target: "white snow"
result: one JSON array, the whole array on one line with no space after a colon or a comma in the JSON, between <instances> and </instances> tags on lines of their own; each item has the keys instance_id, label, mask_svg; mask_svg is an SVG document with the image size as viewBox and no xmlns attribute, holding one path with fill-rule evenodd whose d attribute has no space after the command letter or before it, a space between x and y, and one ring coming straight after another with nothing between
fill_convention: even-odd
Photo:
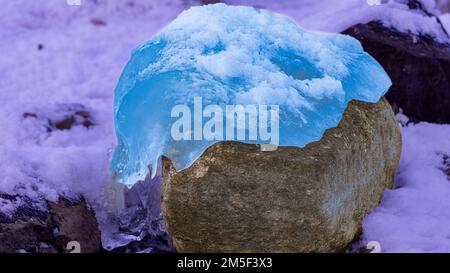
<instances>
[{"instance_id":1,"label":"white snow","mask_svg":"<svg viewBox=\"0 0 450 273\"><path fill-rule=\"evenodd\" d=\"M409 122L410 121L408 117L405 114L404 116L403 112L401 108L399 113L397 113L396 117L401 126L406 126Z\"/></svg>"},{"instance_id":2,"label":"white snow","mask_svg":"<svg viewBox=\"0 0 450 273\"><path fill-rule=\"evenodd\" d=\"M227 3L242 4L265 8L287 14L296 19L300 26L310 29L323 31L336 32L340 32L358 23L365 23L376 20L381 22L386 26L395 28L403 32L408 32L417 35L422 35L426 34L436 38L439 42L448 42L449 39L440 26L435 18L427 16L419 11L411 12L405 4L406 0L382 0L380 5L370 5L368 0L347 0L343 1L335 0L302 0L298 1L282 0L275 1L253 0L228 0ZM433 0L426 0L424 6L429 11L436 14L440 14L437 9Z\"/></svg>"},{"instance_id":3,"label":"white snow","mask_svg":"<svg viewBox=\"0 0 450 273\"><path fill-rule=\"evenodd\" d=\"M444 156L450 156L450 125L440 125L425 123L420 123L415 125L411 124L402 128L403 147L400 165L398 171L395 189L385 191L381 205L366 218L363 225L363 244L372 241L378 241L381 245L382 252L450 252L450 177L445 174L444 170L450 170L450 159L445 165Z\"/></svg>"},{"instance_id":4,"label":"white snow","mask_svg":"<svg viewBox=\"0 0 450 273\"><path fill-rule=\"evenodd\" d=\"M446 13L439 16L439 17L441 21L441 22L447 31L448 32L450 32L450 13Z\"/></svg>"},{"instance_id":5,"label":"white snow","mask_svg":"<svg viewBox=\"0 0 450 273\"><path fill-rule=\"evenodd\" d=\"M133 1L82 0L81 6L68 6L65 0L17 0L3 2L0 11L0 51L3 55L0 59L0 128L0 192L25 194L34 197L40 196L53 200L62 194L70 196L81 193L94 201L100 193L101 187L109 178L109 165L110 155L115 143L112 108L114 89L121 71L134 47L149 38L170 21L188 5L184 2L172 1L137 0ZM84 105L91 115L95 125L89 128L76 126L69 130L47 132L48 120L58 116L58 109L73 103ZM36 117L23 118L25 112L38 115Z\"/></svg>"},{"instance_id":6,"label":"white snow","mask_svg":"<svg viewBox=\"0 0 450 273\"><path fill-rule=\"evenodd\" d=\"M113 91L121 71L134 47L147 40L193 2L186 0L81 0L81 6L68 6L65 0L4 0L0 9L0 104L0 192L27 194L32 197L46 197L54 200L61 194L71 195L81 193L87 196L91 202L96 200L104 183L109 179L109 157L115 142L112 120ZM364 222L363 242L375 240L381 242L382 252L450 252L450 182L441 170L444 166L443 154L450 155L450 125L420 124L403 127L403 152L395 189L386 191L381 205ZM356 23L380 18L387 24L394 24L396 28L417 34L421 32L431 33L441 40L445 38L433 19L427 19L420 12L412 15L404 9L404 5L392 3L383 6L369 6L365 0L309 0L287 1L228 0L230 2L257 5L291 15L305 28L338 32ZM46 118L54 118L62 105L76 103L84 105L91 114L95 125L87 129L80 125L69 130L46 132ZM4 200L0 205L0 210L11 213L18 204ZM23 118L23 112L36 113L38 118ZM441 15L444 25L450 26L449 15ZM427 8L434 11L433 3L427 0ZM440 8L449 6L440 1ZM44 47L38 51L39 43ZM402 117L404 124L408 120Z\"/></svg>"}]
</instances>

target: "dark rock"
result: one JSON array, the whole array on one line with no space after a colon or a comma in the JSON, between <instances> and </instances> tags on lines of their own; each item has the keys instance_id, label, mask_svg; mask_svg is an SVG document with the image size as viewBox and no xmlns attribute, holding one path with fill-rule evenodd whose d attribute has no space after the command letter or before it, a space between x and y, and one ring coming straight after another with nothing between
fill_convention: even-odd
<instances>
[{"instance_id":1,"label":"dark rock","mask_svg":"<svg viewBox=\"0 0 450 273\"><path fill-rule=\"evenodd\" d=\"M441 44L426 36L415 36L385 27L380 22L371 22L367 24L359 24L348 29L344 33L353 36L361 42L365 50L381 63L394 83L385 97L394 107L403 109L403 113L414 120L426 121L437 123L450 123L450 50L448 44Z\"/></svg>"},{"instance_id":2,"label":"dark rock","mask_svg":"<svg viewBox=\"0 0 450 273\"><path fill-rule=\"evenodd\" d=\"M86 111L84 106L80 105L68 105L67 109L65 114L64 112L61 118L60 116L59 119L50 120L50 125L58 130L68 130L75 126L83 126L88 128L94 125L93 121L92 123L90 112Z\"/></svg>"},{"instance_id":3,"label":"dark rock","mask_svg":"<svg viewBox=\"0 0 450 273\"><path fill-rule=\"evenodd\" d=\"M100 233L95 215L88 206L83 198L78 200L70 200L62 198L57 202L44 202L44 208L41 201L37 202L27 197L21 196L13 196L4 194L0 194L0 202L9 203L18 207L11 214L0 213L0 253L31 252L58 253L67 252L66 248L69 242L74 241L79 242L82 253L92 253L99 252L102 250Z\"/></svg>"},{"instance_id":4,"label":"dark rock","mask_svg":"<svg viewBox=\"0 0 450 273\"><path fill-rule=\"evenodd\" d=\"M222 1L220 0L201 0L201 4L205 5L212 4L220 3Z\"/></svg>"},{"instance_id":5,"label":"dark rock","mask_svg":"<svg viewBox=\"0 0 450 273\"><path fill-rule=\"evenodd\" d=\"M36 113L32 113L26 112L22 114L23 118L37 118L37 114Z\"/></svg>"},{"instance_id":6,"label":"dark rock","mask_svg":"<svg viewBox=\"0 0 450 273\"><path fill-rule=\"evenodd\" d=\"M40 125L45 127L47 132L49 133L55 130L69 130L76 126L82 126L88 128L95 125L92 117L89 111L83 105L74 103L75 104L57 104L52 106L47 109L41 109L37 111L30 112L26 112L22 114L23 118L26 119L32 118L36 120Z\"/></svg>"},{"instance_id":7,"label":"dark rock","mask_svg":"<svg viewBox=\"0 0 450 273\"><path fill-rule=\"evenodd\" d=\"M401 146L401 133L394 114L386 99L374 104L351 101L338 127L328 129L322 139L303 148L291 147L279 147L276 151L262 152L258 146L235 142L221 142L209 147L199 159L189 168L176 172L169 159L163 158L162 210L168 232L172 236L175 248L180 252L328 252L343 251L359 233L363 217L379 204L385 188L392 186L400 156Z\"/></svg>"},{"instance_id":8,"label":"dark rock","mask_svg":"<svg viewBox=\"0 0 450 273\"><path fill-rule=\"evenodd\" d=\"M44 208L46 206L46 202L38 202L26 196L21 197L0 193L0 204L9 204L14 206L14 210L8 213L2 212L0 209L0 223L13 223L18 220L27 221L30 217L36 218L42 221L45 221L47 214Z\"/></svg>"},{"instance_id":9,"label":"dark rock","mask_svg":"<svg viewBox=\"0 0 450 273\"><path fill-rule=\"evenodd\" d=\"M97 18L92 18L90 21L92 25L97 26L106 26L107 24L103 19Z\"/></svg>"},{"instance_id":10,"label":"dark rock","mask_svg":"<svg viewBox=\"0 0 450 273\"><path fill-rule=\"evenodd\" d=\"M442 154L442 158L443 160L442 165L443 165L441 169L448 178L449 181L450 179L450 156L444 154L443 156Z\"/></svg>"}]
</instances>

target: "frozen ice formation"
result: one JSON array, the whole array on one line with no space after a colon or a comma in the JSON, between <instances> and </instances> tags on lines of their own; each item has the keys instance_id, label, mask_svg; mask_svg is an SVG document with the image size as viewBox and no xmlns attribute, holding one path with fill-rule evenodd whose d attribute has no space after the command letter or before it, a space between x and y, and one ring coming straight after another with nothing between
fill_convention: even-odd
<instances>
[{"instance_id":1,"label":"frozen ice formation","mask_svg":"<svg viewBox=\"0 0 450 273\"><path fill-rule=\"evenodd\" d=\"M178 171L190 166L209 146L222 139L204 136L194 117L184 115L189 122L180 127L188 137L180 139L173 136L173 125L185 112L177 112L179 116L172 115L178 104L192 109L192 116L196 116L200 110L200 122L207 123L215 118L223 118L218 111L206 111L218 108L225 111L229 105L258 106L278 106L278 112L270 112L268 122L269 132L277 126L279 134L277 145L302 147L313 141L320 140L326 129L337 126L349 101L353 99L375 103L383 96L392 83L384 70L371 56L364 52L358 41L346 35L312 32L302 29L289 17L256 8L216 4L192 8L182 13L156 36L135 49L121 76L115 91L114 110L116 131L118 142L112 161L112 170L121 182L130 185L145 177L151 163L154 175L159 158L163 155L169 157ZM251 138L249 129L250 115L255 115L249 112L248 120L237 126L245 131L247 138L237 140L248 143L274 143L259 136ZM194 105L200 102L204 109L196 110ZM261 122L262 118L259 112L257 119ZM207 105L217 105L208 109ZM274 117L278 118L276 126Z\"/></svg>"}]
</instances>

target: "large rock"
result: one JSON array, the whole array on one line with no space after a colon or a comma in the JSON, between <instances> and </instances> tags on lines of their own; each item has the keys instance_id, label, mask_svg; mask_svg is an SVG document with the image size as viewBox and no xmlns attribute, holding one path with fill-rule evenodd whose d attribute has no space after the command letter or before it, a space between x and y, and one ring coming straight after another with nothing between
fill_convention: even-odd
<instances>
[{"instance_id":1,"label":"large rock","mask_svg":"<svg viewBox=\"0 0 450 273\"><path fill-rule=\"evenodd\" d=\"M393 84L386 96L390 103L396 108L402 108L404 113L412 119L437 123L450 123L450 49L448 44L440 44L429 37L417 37L388 28L377 22L371 22L367 24L359 24L348 29L343 32L358 39L366 51L379 61L392 80Z\"/></svg>"},{"instance_id":2,"label":"large rock","mask_svg":"<svg viewBox=\"0 0 450 273\"><path fill-rule=\"evenodd\" d=\"M234 142L221 142L211 147L188 169L176 172L169 159L163 158L162 208L167 230L171 234L176 250L180 252L318 252L341 251L353 240L360 230L363 217L379 204L384 189L392 186L401 151L401 134L393 112L386 100L382 99L378 104L371 104L360 102L351 102L338 127L327 130L321 141L310 144L303 148L284 147L272 152L261 152L258 146Z\"/></svg>"},{"instance_id":3,"label":"large rock","mask_svg":"<svg viewBox=\"0 0 450 273\"><path fill-rule=\"evenodd\" d=\"M39 201L44 204L44 209L41 204L37 207L34 201L28 197L14 196L4 194L0 194L0 203L4 205L17 206L13 212L8 214L0 212L0 253L33 252L56 253L78 251L68 243L74 241L78 242L80 247L79 252L86 253L99 252L102 250L100 233L95 215L86 203L84 199L76 200L70 200L62 198L57 202Z\"/></svg>"}]
</instances>

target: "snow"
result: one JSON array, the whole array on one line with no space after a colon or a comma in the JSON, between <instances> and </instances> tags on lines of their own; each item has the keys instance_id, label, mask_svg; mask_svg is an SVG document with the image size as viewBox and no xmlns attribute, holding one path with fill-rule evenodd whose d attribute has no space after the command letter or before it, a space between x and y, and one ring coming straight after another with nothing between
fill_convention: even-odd
<instances>
[{"instance_id":1,"label":"snow","mask_svg":"<svg viewBox=\"0 0 450 273\"><path fill-rule=\"evenodd\" d=\"M115 143L113 120L113 102L114 88L133 48L151 37L183 11L196 2L186 0L81 0L81 6L68 6L65 0L16 0L2 2L0 13L0 104L0 191L12 194L24 194L34 198L55 200L61 194L69 195L84 194L91 204L95 204L105 183L110 179L109 168L110 159ZM395 189L387 191L381 204L364 222L363 243L373 240L380 241L382 250L388 252L449 252L449 183L442 169L446 169L443 154L449 154L449 125L420 124L411 124L403 128L403 153ZM303 27L307 29L336 32L346 29L355 23L378 19L403 31L410 31L416 34L429 33L441 40L447 40L436 23L419 12L407 13L404 5L396 4L370 6L363 0L301 0L295 1L229 0L229 2L257 5L291 16ZM48 119L57 120L66 114L70 106L82 104L90 114L95 125L88 128L81 125L74 126L69 130L57 130L47 131ZM15 209L21 206L21 201L0 199L0 211L13 214ZM450 30L450 18L448 14L441 14L440 18ZM448 12L449 3L439 0L439 8ZM438 14L432 2L428 0L426 6L428 10ZM35 113L37 117L22 117L26 113ZM406 117L401 118L403 124L409 123Z\"/></svg>"},{"instance_id":2,"label":"snow","mask_svg":"<svg viewBox=\"0 0 450 273\"><path fill-rule=\"evenodd\" d=\"M148 39L186 7L184 3L177 1L122 1L82 0L82 6L68 6L64 0L18 0L3 2L0 11L0 51L4 53L0 59L0 69L2 73L0 80L0 122L1 126L0 141L0 192L25 195L55 200L61 195L72 196L83 194L92 201L97 200L103 185L110 179L109 168L110 157L115 144L113 121L113 91L121 70L125 64L132 49L139 43ZM49 120L58 121L76 105L82 105L90 115L94 125L87 128L81 125L74 126L68 130L48 130Z\"/></svg>"},{"instance_id":3,"label":"snow","mask_svg":"<svg viewBox=\"0 0 450 273\"><path fill-rule=\"evenodd\" d=\"M368 0L347 0L343 1L329 0L305 0L299 1L281 0L275 1L253 0L230 0L226 3L232 3L250 5L284 13L296 19L300 26L308 29L335 32L341 32L354 25L360 23L367 23L371 21L381 21L385 26L394 28L400 31L417 35L428 35L441 42L449 42L449 38L437 21L435 17L430 17L422 12L409 10L405 0L380 0L381 5L370 5ZM422 1L427 11L435 14L439 14L439 10L435 7L434 1Z\"/></svg>"},{"instance_id":4,"label":"snow","mask_svg":"<svg viewBox=\"0 0 450 273\"><path fill-rule=\"evenodd\" d=\"M365 220L363 226L363 244L372 241L379 241L383 252L450 252L450 204L449 200L450 192L450 161L444 159L450 155L450 125L440 125L425 123L410 124L402 128L403 144L402 154L394 189L385 191L381 205L372 212Z\"/></svg>"},{"instance_id":5,"label":"snow","mask_svg":"<svg viewBox=\"0 0 450 273\"><path fill-rule=\"evenodd\" d=\"M442 24L445 28L448 31L446 32L450 32L450 13L445 13L447 14L443 14L439 16L440 19Z\"/></svg>"},{"instance_id":6,"label":"snow","mask_svg":"<svg viewBox=\"0 0 450 273\"><path fill-rule=\"evenodd\" d=\"M307 144L321 139L324 132L329 128L337 126L349 101L353 99L376 103L387 91L392 83L381 65L363 50L361 44L355 39L347 35L311 32L301 29L293 20L286 16L249 7L217 4L191 8L182 13L159 34L133 51L132 57L123 72L116 89L114 111L119 145L115 152L112 167L121 182L131 185L147 176L149 161L154 169L160 157L164 155L171 159L176 169L181 170L187 168L210 146L223 139L175 139L170 131L174 122L170 115L173 108L181 103L186 104L194 114L195 97L203 97L203 105L215 104L225 110L225 105L278 105L280 110L279 139L274 145L303 147ZM267 143L259 137L253 140L247 138L242 142L253 143ZM189 118L190 128L197 130L194 119ZM233 135L231 139L227 136L224 140L238 140ZM247 136L251 128L246 126L245 131Z\"/></svg>"},{"instance_id":7,"label":"snow","mask_svg":"<svg viewBox=\"0 0 450 273\"><path fill-rule=\"evenodd\" d=\"M410 121L409 118L405 115L403 113L402 109L400 109L400 112L396 114L397 119L401 126L406 126L409 122Z\"/></svg>"}]
</instances>

